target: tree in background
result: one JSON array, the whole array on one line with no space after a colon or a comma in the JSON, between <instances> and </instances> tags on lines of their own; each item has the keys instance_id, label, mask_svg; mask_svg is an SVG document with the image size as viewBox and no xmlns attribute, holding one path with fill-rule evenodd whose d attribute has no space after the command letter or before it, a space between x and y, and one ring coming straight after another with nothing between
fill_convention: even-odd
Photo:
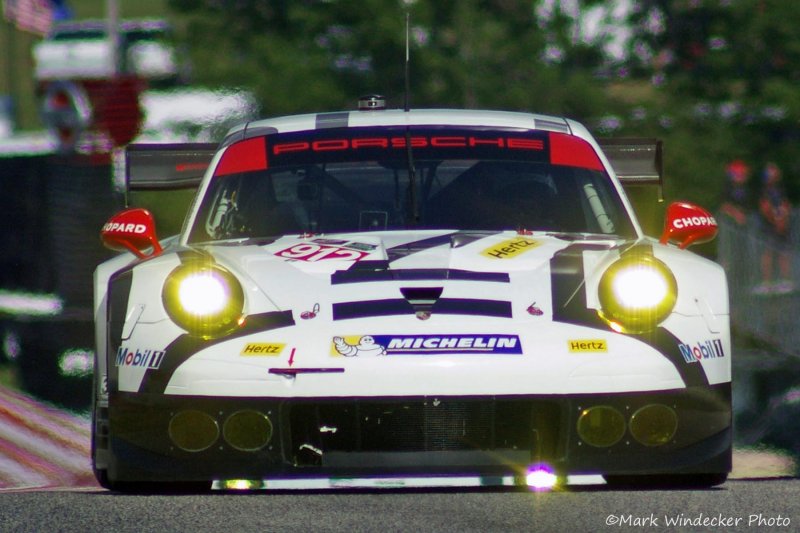
<instances>
[{"instance_id":1,"label":"tree in background","mask_svg":"<svg viewBox=\"0 0 800 533\"><path fill-rule=\"evenodd\" d=\"M597 91L592 69L603 59L588 44L571 39L573 31L562 17L553 17L547 29L541 26L536 3L510 0L446 0L434 2L379 0L307 1L303 2L250 0L169 0L170 8L177 13L179 31L191 52L197 81L211 85L238 85L254 91L265 115L346 108L352 108L360 94L379 93L388 96L390 105L402 106L404 81L405 12L411 12L411 102L417 106L484 107L558 113L585 120L598 113L607 104L603 92ZM555 61L546 54L557 43L563 55Z\"/></svg>"},{"instance_id":2,"label":"tree in background","mask_svg":"<svg viewBox=\"0 0 800 533\"><path fill-rule=\"evenodd\" d=\"M180 37L190 53L197 82L212 86L240 86L254 92L264 115L352 108L360 94L383 93L392 107L403 105L406 10L411 13L411 103L415 106L479 107L531 111L564 115L583 121L598 135L649 135L664 139L666 148L667 197L679 196L715 208L722 194L725 163L737 157L758 166L771 159L785 169L787 189L793 197L799 192L800 163L793 156L795 142L800 136L800 91L796 91L800 70L800 2L777 0L603 0L566 2L562 0L443 0L435 2L388 0L289 1L285 0L168 0ZM617 34L631 34L622 53L615 57L607 53L610 42L616 38L612 25L617 24Z\"/></svg>"},{"instance_id":3,"label":"tree in background","mask_svg":"<svg viewBox=\"0 0 800 533\"><path fill-rule=\"evenodd\" d=\"M800 76L800 36L796 30L800 23L800 3L774 0L641 0L636 2L630 18L633 36L629 43L628 65L633 76L652 85L655 95L648 110L651 119L647 127L656 135L665 138L667 167L673 186L689 198L713 207L721 192L723 171L726 161L738 158L760 167L768 160L776 160L786 171L786 185L794 198L800 190L800 164L794 154L800 135L800 93L796 89Z\"/></svg>"}]
</instances>

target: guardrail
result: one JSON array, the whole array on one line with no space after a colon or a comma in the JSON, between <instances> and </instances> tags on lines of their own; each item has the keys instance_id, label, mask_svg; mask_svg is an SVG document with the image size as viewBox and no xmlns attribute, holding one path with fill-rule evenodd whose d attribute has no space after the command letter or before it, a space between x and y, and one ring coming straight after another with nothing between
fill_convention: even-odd
<instances>
[{"instance_id":1,"label":"guardrail","mask_svg":"<svg viewBox=\"0 0 800 533\"><path fill-rule=\"evenodd\" d=\"M718 214L719 232L717 240L717 260L726 269L730 290L731 324L738 332L763 342L786 354L800 356L800 250L797 245L800 240L800 217L797 209L792 211L789 242L781 250L760 222L757 214L750 214L743 225L724 214ZM762 272L762 262L766 256L772 259L772 282L767 282ZM789 267L788 274L782 273L779 267L781 253L785 254Z\"/></svg>"}]
</instances>

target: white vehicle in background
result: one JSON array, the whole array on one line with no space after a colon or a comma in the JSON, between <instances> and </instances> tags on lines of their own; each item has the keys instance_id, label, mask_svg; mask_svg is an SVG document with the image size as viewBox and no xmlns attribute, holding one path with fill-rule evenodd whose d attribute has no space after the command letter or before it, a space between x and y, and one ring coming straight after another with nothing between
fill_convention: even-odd
<instances>
[{"instance_id":1,"label":"white vehicle in background","mask_svg":"<svg viewBox=\"0 0 800 533\"><path fill-rule=\"evenodd\" d=\"M181 235L159 241L149 212L130 208L111 219L101 231L105 244L124 253L98 267L95 273L96 339L93 464L101 485L122 491L180 486L225 486L231 480L257 480L257 487L295 480L336 485L341 478L392 481L423 477L427 482L522 483L542 475L596 474L613 483L711 486L723 482L731 468L731 351L726 278L720 266L684 249L714 237L717 222L701 208L685 203L671 204L661 240L645 237L622 188L625 182L660 183L660 144L646 140L598 143L581 124L568 119L524 113L454 110L388 110L373 96L358 110L250 121L232 129L221 145L133 145L127 150L128 188L198 188Z\"/></svg>"},{"instance_id":2,"label":"white vehicle in background","mask_svg":"<svg viewBox=\"0 0 800 533\"><path fill-rule=\"evenodd\" d=\"M115 49L109 39L107 21L97 19L75 21L65 21L56 23L46 38L33 46L33 53L35 65L34 76L39 81L56 80L103 79L112 77L118 73L130 74L154 82L174 82L181 76L181 68L170 40L171 27L166 21L159 19L120 20L118 52L119 57L115 57Z\"/></svg>"},{"instance_id":3,"label":"white vehicle in background","mask_svg":"<svg viewBox=\"0 0 800 533\"><path fill-rule=\"evenodd\" d=\"M182 59L176 59L165 20L121 20L119 25L122 63L115 69L105 21L72 21L55 24L53 31L35 46L34 55L42 118L47 130L16 132L9 99L0 103L0 169L6 193L0 199L3 225L15 228L0 239L0 248L15 251L0 262L0 364L13 368L19 387L42 399L84 411L90 404L94 352L94 315L92 305L92 274L97 264L112 256L99 245L94 229L123 207L124 170L114 159L115 136L121 122L135 142L196 142L221 139L230 127L257 115L254 97L243 91L205 89L182 84ZM121 93L113 82L115 73L138 87L121 102L110 98Z\"/></svg>"}]
</instances>

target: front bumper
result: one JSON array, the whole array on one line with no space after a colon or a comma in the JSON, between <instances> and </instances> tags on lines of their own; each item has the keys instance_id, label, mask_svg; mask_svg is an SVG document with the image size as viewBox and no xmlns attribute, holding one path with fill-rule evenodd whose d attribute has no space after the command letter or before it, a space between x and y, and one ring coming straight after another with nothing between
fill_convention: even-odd
<instances>
[{"instance_id":1,"label":"front bumper","mask_svg":"<svg viewBox=\"0 0 800 533\"><path fill-rule=\"evenodd\" d=\"M545 464L561 475L583 474L624 475L729 473L731 466L731 389L729 384L662 392L593 395L502 397L348 398L303 399L189 397L117 393L111 396L108 409L99 409L96 418L95 465L113 481L179 482L242 479L440 475L523 476L531 464ZM620 438L590 445L578 430L580 416L595 405L620 414L623 421ZM663 406L677 415L675 432L657 443L641 443L642 424L631 420L644 406ZM591 422L602 425L602 416Z\"/></svg>"}]
</instances>

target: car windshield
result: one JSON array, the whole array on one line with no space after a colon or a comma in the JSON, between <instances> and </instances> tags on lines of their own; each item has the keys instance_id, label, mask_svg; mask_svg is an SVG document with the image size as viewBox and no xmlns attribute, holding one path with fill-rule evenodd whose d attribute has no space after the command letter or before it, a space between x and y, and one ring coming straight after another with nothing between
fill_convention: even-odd
<instances>
[{"instance_id":1,"label":"car windshield","mask_svg":"<svg viewBox=\"0 0 800 533\"><path fill-rule=\"evenodd\" d=\"M410 228L482 231L525 230L631 237L635 232L617 192L589 144L572 136L535 131L474 130L435 128L412 130L385 128L322 130L289 134L273 134L232 144L220 160L191 227L189 242L276 237L285 234L313 233L318 234L400 230Z\"/></svg>"}]
</instances>

